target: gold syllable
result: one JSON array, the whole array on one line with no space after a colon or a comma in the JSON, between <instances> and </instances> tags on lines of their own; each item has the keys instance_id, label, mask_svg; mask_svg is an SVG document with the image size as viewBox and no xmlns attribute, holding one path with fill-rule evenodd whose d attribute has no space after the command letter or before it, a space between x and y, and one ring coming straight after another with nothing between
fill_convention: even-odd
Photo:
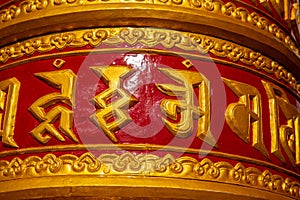
<instances>
[{"instance_id":1,"label":"gold syllable","mask_svg":"<svg viewBox=\"0 0 300 200\"><path fill-rule=\"evenodd\" d=\"M289 178L284 178L280 175L274 174L267 170L262 171L254 167L246 167L239 163L233 165L227 162L222 161L218 162L213 162L209 159L205 158L199 161L191 157L186 156L175 159L172 155L168 154L162 157L152 154L141 154L135 155L131 153L127 152L121 155L113 154L101 154L97 159L90 152L86 152L79 157L71 154L62 155L58 157L53 154L47 154L43 157L35 156L28 157L23 160L17 157L10 161L0 160L0 182L18 178L51 176L74 175L91 175L112 176L123 175L140 176L163 177L187 179L200 180L205 180L230 183L248 187L257 188L294 197L300 197L300 183L293 181Z\"/></svg>"},{"instance_id":2,"label":"gold syllable","mask_svg":"<svg viewBox=\"0 0 300 200\"><path fill-rule=\"evenodd\" d=\"M299 50L293 41L278 25L272 23L267 19L258 15L258 13L249 11L245 8L241 7L236 7L233 3L229 2L225 3L220 0L153 0L136 0L132 3L155 5L166 5L174 8L170 9L175 9L179 7L194 9L197 11L202 11L231 18L241 22L245 23L250 26L253 26L260 30L270 34L271 37L274 37L287 47L290 50L299 56ZM0 11L0 25L3 24L8 23L20 17L39 12L44 11L46 12L52 9L67 7L71 7L89 5L102 5L114 3L122 3L127 4L132 2L126 2L120 0L105 0L107 1L99 0L40 0L38 1L26 0L17 5L12 5L8 8Z\"/></svg>"},{"instance_id":3,"label":"gold syllable","mask_svg":"<svg viewBox=\"0 0 300 200\"><path fill-rule=\"evenodd\" d=\"M204 35L170 30L166 30L151 28L100 28L98 29L79 30L43 36L23 41L0 49L0 62L5 63L10 59L18 59L24 56L29 56L36 52L43 53L48 52L54 49L62 50L66 48L66 47L77 48L83 47L88 45L94 47L103 44L111 46L114 46L125 43L131 45L140 44L151 48L157 45L161 45L169 49L175 47L187 51L195 51L201 54L211 53L217 57L226 58L233 62L240 62L246 65L255 67L256 70L265 72L269 74L274 74L278 80L283 80L288 84L300 95L300 84L297 84L296 77L277 62L265 56L260 53L228 41Z\"/></svg>"}]
</instances>

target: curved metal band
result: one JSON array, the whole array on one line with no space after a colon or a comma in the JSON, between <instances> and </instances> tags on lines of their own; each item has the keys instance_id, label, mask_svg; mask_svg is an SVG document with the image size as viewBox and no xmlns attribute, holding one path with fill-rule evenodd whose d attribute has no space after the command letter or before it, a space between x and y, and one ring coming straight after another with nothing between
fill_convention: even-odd
<instances>
[{"instance_id":1,"label":"curved metal band","mask_svg":"<svg viewBox=\"0 0 300 200\"><path fill-rule=\"evenodd\" d=\"M32 195L40 195L43 190L42 198L64 196L77 196L74 192L65 193L66 189L85 187L85 191L81 191L78 195L90 196L96 196L90 192L96 187L100 190L118 187L122 188L123 194L113 191L109 195L109 197L119 195L123 198L125 194L132 198L138 194L144 197L148 197L181 198L196 199L197 195L203 195L215 199L225 199L226 196L231 199L241 199L245 200L270 199L286 200L300 197L299 183L266 170L262 171L256 168L252 167L247 168L240 163L233 165L225 161L217 162L213 162L207 158L199 161L191 157L186 156L175 159L172 155L168 154L162 157L151 154L144 154L134 155L128 152L121 155L113 154L102 154L96 159L92 153L85 153L78 157L71 154L65 154L58 157L52 154L47 154L43 157L35 156L28 157L23 160L17 157L10 162L6 161L0 161L0 197L21 197L28 196L28 198L37 198ZM133 192L126 194L127 187L132 188L140 187L145 193ZM173 196L174 193L167 190L177 190L177 196ZM155 189L165 194L153 193ZM25 182L30 178L30 184L23 183ZM49 191L48 189L57 191L54 193ZM34 194L29 191L34 189ZM184 189L180 185L185 185ZM192 193L188 192L190 189Z\"/></svg>"}]
</instances>

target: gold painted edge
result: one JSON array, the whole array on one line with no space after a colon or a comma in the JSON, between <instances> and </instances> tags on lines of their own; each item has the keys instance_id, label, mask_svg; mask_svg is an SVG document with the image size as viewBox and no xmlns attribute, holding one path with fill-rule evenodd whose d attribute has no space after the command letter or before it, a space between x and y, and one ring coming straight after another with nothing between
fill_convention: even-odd
<instances>
[{"instance_id":1,"label":"gold painted edge","mask_svg":"<svg viewBox=\"0 0 300 200\"><path fill-rule=\"evenodd\" d=\"M41 199L45 200L64 199L81 200L85 199L92 200L160 200L196 199L194 200L205 199L222 200L226 199L243 200L291 200L295 198L282 194L270 191L247 187L226 183L202 180L182 179L159 177L130 176L132 175L120 176L76 175L75 175L66 175L62 176L38 177L16 179L5 182L5 187L0 187L0 199L20 200L20 196L23 199Z\"/></svg>"},{"instance_id":2,"label":"gold painted edge","mask_svg":"<svg viewBox=\"0 0 300 200\"><path fill-rule=\"evenodd\" d=\"M127 152L120 155L114 154L102 154L97 158L89 152L78 156L71 154L66 154L59 156L52 154L47 154L43 157L35 156L30 156L22 160L17 157L10 161L0 160L0 183L11 180L27 178L42 177L49 177L69 175L96 175L100 177L105 176L125 176L123 175L150 177L162 177L182 179L201 180L224 183L259 189L273 192L296 198L300 198L300 183L277 174L273 174L268 170L262 171L254 167L246 167L240 163L233 165L225 161L213 162L209 159L205 158L199 161L191 157L185 156L175 159L172 155L168 154L162 157L152 154L139 154L135 155L131 153Z\"/></svg>"},{"instance_id":3,"label":"gold painted edge","mask_svg":"<svg viewBox=\"0 0 300 200\"><path fill-rule=\"evenodd\" d=\"M300 180L300 175L295 172L289 170L269 162L259 160L243 156L226 153L222 152L214 151L210 151L192 148L187 148L161 145L149 144L92 144L77 144L73 145L60 145L40 147L33 147L14 150L7 151L3 152L0 152L0 159L9 156L13 156L25 154L41 153L45 153L65 151L82 151L87 150L91 151L112 150L138 151L158 151L163 152L186 153L204 155L222 158L229 159L235 161L247 163L269 168L286 174Z\"/></svg>"},{"instance_id":4,"label":"gold painted edge","mask_svg":"<svg viewBox=\"0 0 300 200\"><path fill-rule=\"evenodd\" d=\"M277 39L273 41L278 41L299 57L300 56L299 49L291 38L277 25L271 22L267 19L258 15L256 12L250 12L245 8L241 7L237 7L231 2L224 3L223 1L219 0L209 1L211 0L201 0L197 1L187 0L168 0L164 1L160 0L138 0L131 2L124 2L121 0L109 0L105 1L99 0L74 0L70 1L64 0L39 0L41 1L24 0L18 5L12 5L7 9L0 10L0 29L4 29L6 24L14 25L14 21L24 21L28 15L37 15L41 16L41 13L49 13L49 11L57 9L65 10L67 8L71 8L78 9L78 6L86 6L90 5L97 6L95 5L107 6L112 5L117 3L128 7L131 4L147 5L165 6L172 7L173 11L179 8L189 8L193 12L203 11L218 16L227 17L231 20L233 19L239 22L241 22L254 27L263 32L269 34L269 36Z\"/></svg>"},{"instance_id":5,"label":"gold painted edge","mask_svg":"<svg viewBox=\"0 0 300 200\"><path fill-rule=\"evenodd\" d=\"M187 51L193 51L202 54L211 53L217 57L226 58L235 63L240 62L248 66L254 67L258 71L263 71L271 75L275 75L280 82L282 80L286 83L299 95L300 93L300 83L298 83L294 75L277 62L265 56L260 53L228 41L200 34L151 28L100 28L96 29L79 30L43 36L23 41L19 43L4 47L0 49L0 62L5 63L10 59L16 60L21 58L24 56L30 56L35 53L44 53L55 49L62 50L67 47L76 48L87 46L96 47L102 44L110 46L115 46L121 44L125 44L132 45L141 44L147 47L153 48L160 45L168 49L175 47ZM0 70L4 67L0 65Z\"/></svg>"}]
</instances>

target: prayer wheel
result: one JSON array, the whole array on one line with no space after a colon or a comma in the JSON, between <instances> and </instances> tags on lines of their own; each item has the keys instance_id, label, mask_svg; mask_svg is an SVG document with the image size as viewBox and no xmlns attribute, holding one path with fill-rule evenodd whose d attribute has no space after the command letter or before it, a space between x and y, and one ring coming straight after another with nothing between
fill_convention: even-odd
<instances>
[{"instance_id":1,"label":"prayer wheel","mask_svg":"<svg viewBox=\"0 0 300 200\"><path fill-rule=\"evenodd\" d=\"M0 199L150 199L277 200L300 199L300 9L298 0L2 0L0 4Z\"/></svg>"}]
</instances>

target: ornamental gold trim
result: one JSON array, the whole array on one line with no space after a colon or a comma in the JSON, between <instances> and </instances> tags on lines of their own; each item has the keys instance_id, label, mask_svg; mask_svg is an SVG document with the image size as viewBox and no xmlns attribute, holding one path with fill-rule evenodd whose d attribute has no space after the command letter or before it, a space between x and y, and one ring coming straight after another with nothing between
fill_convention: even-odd
<instances>
[{"instance_id":1,"label":"ornamental gold trim","mask_svg":"<svg viewBox=\"0 0 300 200\"><path fill-rule=\"evenodd\" d=\"M111 176L126 175L137 176L162 177L212 181L221 182L264 190L289 196L295 198L300 198L300 183L273 173L267 170L262 171L254 167L246 167L240 163L233 165L225 161L213 162L207 158L198 161L194 158L186 156L175 159L172 155L168 154L162 157L152 154L141 154L135 155L131 153L127 152L120 155L114 154L103 154L96 158L90 151L79 156L68 154L62 155L57 157L53 154L47 154L42 157L36 156L30 156L22 160L17 156L10 161L0 160L0 182L13 179L40 177L50 176L49 177L68 175L84 175Z\"/></svg>"},{"instance_id":2,"label":"ornamental gold trim","mask_svg":"<svg viewBox=\"0 0 300 200\"><path fill-rule=\"evenodd\" d=\"M299 50L294 42L278 25L272 23L267 19L258 15L258 13L249 11L243 7L236 7L233 3L229 2L226 3L220 0L150 0L135 0L132 2L125 2L121 0L105 0L107 1L99 0L37 0L34 1L30 0L26 0L17 5L12 5L8 8L0 11L0 27L19 18L41 12L47 12L52 9L61 9L79 6L94 5L106 5L118 3L122 3L127 5L131 3L146 5L144 4L161 6L166 5L175 9L179 7L192 9L196 12L202 11L210 13L238 21L257 28L259 30L265 32L279 41L291 51L299 57L300 55Z\"/></svg>"},{"instance_id":3,"label":"ornamental gold trim","mask_svg":"<svg viewBox=\"0 0 300 200\"><path fill-rule=\"evenodd\" d=\"M112 150L135 151L155 151L166 152L183 153L187 153L197 155L209 156L227 159L229 159L233 161L237 161L246 163L271 169L279 172L284 173L295 178L300 179L300 175L293 171L284 168L274 164L273 163L255 159L239 155L237 155L221 152L204 150L192 148L186 148L171 146L159 145L151 144L83 144L76 144L72 145L58 145L52 146L32 147L0 152L0 159L9 156L14 156L26 154L47 153L59 152L64 151L84 151L88 150L91 151Z\"/></svg>"},{"instance_id":4,"label":"ornamental gold trim","mask_svg":"<svg viewBox=\"0 0 300 200\"><path fill-rule=\"evenodd\" d=\"M297 81L293 74L287 70L277 62L265 56L260 53L228 41L204 35L178 31L149 28L101 28L97 29L80 30L48 35L34 38L8 46L4 47L0 50L0 62L5 63L10 59L16 60L25 56L31 56L34 52L43 53L56 49L61 51L67 47L76 48L87 46L96 47L102 44L113 46L126 43L130 45L141 44L151 48L160 45L168 49L175 47L187 51L194 51L203 54L211 53L217 57L226 58L233 62L240 62L248 66L253 67L258 71L263 71L271 75L275 75L278 80L282 80L286 83L300 95L300 84L297 84Z\"/></svg>"}]
</instances>

